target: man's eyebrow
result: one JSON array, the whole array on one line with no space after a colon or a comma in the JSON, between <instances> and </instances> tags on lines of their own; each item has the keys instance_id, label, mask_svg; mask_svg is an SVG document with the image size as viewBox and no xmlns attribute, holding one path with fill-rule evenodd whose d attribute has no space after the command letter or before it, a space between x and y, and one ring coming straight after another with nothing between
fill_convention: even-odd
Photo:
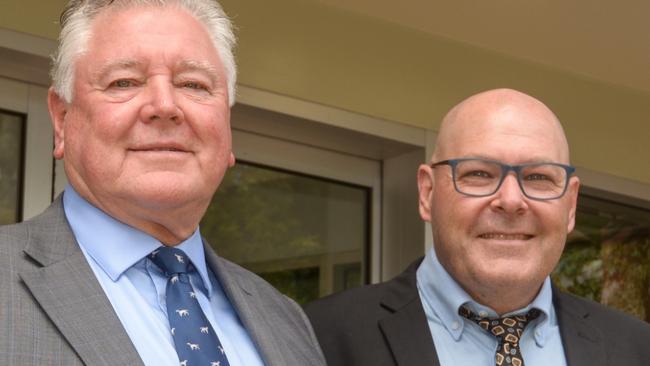
<instances>
[{"instance_id":1,"label":"man's eyebrow","mask_svg":"<svg viewBox=\"0 0 650 366\"><path fill-rule=\"evenodd\" d=\"M188 71L197 71L205 74L210 78L212 83L216 83L220 78L219 69L212 64L208 62L189 60L180 61L177 65L177 70L181 72Z\"/></svg>"},{"instance_id":2,"label":"man's eyebrow","mask_svg":"<svg viewBox=\"0 0 650 366\"><path fill-rule=\"evenodd\" d=\"M128 69L137 69L142 66L142 62L136 60L128 59L120 59L122 60L111 61L99 67L93 74L96 79L100 79L111 72L115 70Z\"/></svg>"}]
</instances>

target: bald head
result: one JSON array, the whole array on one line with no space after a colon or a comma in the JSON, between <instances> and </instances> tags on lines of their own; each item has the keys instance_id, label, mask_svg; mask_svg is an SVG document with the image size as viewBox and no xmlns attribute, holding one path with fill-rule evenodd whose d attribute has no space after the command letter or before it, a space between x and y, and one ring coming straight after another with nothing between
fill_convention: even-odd
<instances>
[{"instance_id":1,"label":"bald head","mask_svg":"<svg viewBox=\"0 0 650 366\"><path fill-rule=\"evenodd\" d=\"M477 157L489 157L490 151L484 151L489 145L487 139L498 136L501 143L515 142L538 141L541 146L552 147L556 155L556 162L569 164L569 148L563 129L557 117L548 107L538 100L528 95L512 89L495 89L476 94L466 99L450 110L443 120L438 135L432 161L436 161L459 157L459 144L468 149L462 154L473 154ZM525 159L533 160L540 158L546 152L540 151L539 156L530 156ZM510 150L508 156L517 152Z\"/></svg>"},{"instance_id":2,"label":"bald head","mask_svg":"<svg viewBox=\"0 0 650 366\"><path fill-rule=\"evenodd\" d=\"M433 158L434 162L448 161L443 164L422 164L418 170L419 210L423 220L431 222L433 240L436 256L444 268L474 300L493 309L500 315L524 307L533 300L542 284L559 260L567 235L574 227L579 178L570 174L570 167L558 168L558 164L569 165L569 152L566 138L558 120L551 110L538 100L515 90L497 89L474 95L453 108L443 120ZM500 163L501 172L485 160ZM502 170L506 166L514 167L514 172Z\"/></svg>"}]
</instances>

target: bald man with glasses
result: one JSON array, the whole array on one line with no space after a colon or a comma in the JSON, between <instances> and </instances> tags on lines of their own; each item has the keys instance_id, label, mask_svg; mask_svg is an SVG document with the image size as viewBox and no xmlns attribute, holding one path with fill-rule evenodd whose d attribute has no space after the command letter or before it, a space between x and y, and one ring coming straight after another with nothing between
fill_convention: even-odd
<instances>
[{"instance_id":1,"label":"bald man with glasses","mask_svg":"<svg viewBox=\"0 0 650 366\"><path fill-rule=\"evenodd\" d=\"M420 166L417 177L419 190L419 211L423 220L431 223L434 246L428 253L391 281L334 295L311 304L307 310L329 365L403 365L540 366L647 365L650 360L650 325L595 303L559 291L552 286L549 275L560 259L568 233L574 229L579 180L569 162L568 144L559 120L542 102L515 90L500 89L480 93L465 100L451 110L442 122L431 162Z\"/></svg>"}]
</instances>

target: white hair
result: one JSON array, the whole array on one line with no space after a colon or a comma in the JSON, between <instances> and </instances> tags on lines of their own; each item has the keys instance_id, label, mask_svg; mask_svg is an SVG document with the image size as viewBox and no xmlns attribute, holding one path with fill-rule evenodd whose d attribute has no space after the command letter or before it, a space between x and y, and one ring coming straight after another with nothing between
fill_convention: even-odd
<instances>
[{"instance_id":1,"label":"white hair","mask_svg":"<svg viewBox=\"0 0 650 366\"><path fill-rule=\"evenodd\" d=\"M162 6L173 4L193 15L198 21L204 25L222 61L226 75L230 105L235 103L236 66L232 49L235 44L235 38L230 20L216 0L70 0L64 9L60 19L61 27L58 49L52 58L53 62L51 74L54 91L68 103L72 102L73 97L74 69L77 57L87 50L87 45L91 35L92 21L102 10L111 7L126 7L139 5Z\"/></svg>"}]
</instances>

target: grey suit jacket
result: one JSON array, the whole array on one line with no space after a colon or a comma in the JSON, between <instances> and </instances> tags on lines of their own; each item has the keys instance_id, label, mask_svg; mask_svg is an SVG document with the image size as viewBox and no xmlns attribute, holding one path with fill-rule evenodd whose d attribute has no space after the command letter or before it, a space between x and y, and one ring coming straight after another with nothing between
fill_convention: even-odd
<instances>
[{"instance_id":1,"label":"grey suit jacket","mask_svg":"<svg viewBox=\"0 0 650 366\"><path fill-rule=\"evenodd\" d=\"M432 337L416 286L416 271L422 259L411 265L404 273L385 283L355 289L319 300L307 306L306 311L312 322L329 366L440 366ZM568 366L650 366L650 325L596 303L554 290L554 303Z\"/></svg>"},{"instance_id":2,"label":"grey suit jacket","mask_svg":"<svg viewBox=\"0 0 650 366\"><path fill-rule=\"evenodd\" d=\"M33 219L20 224L0 227L0 365L142 365L143 363L81 251L65 218L60 196L45 212ZM218 256L206 244L206 261L215 274L267 365L285 366L290 365L325 365L324 359L310 325L300 307L254 274Z\"/></svg>"}]
</instances>

